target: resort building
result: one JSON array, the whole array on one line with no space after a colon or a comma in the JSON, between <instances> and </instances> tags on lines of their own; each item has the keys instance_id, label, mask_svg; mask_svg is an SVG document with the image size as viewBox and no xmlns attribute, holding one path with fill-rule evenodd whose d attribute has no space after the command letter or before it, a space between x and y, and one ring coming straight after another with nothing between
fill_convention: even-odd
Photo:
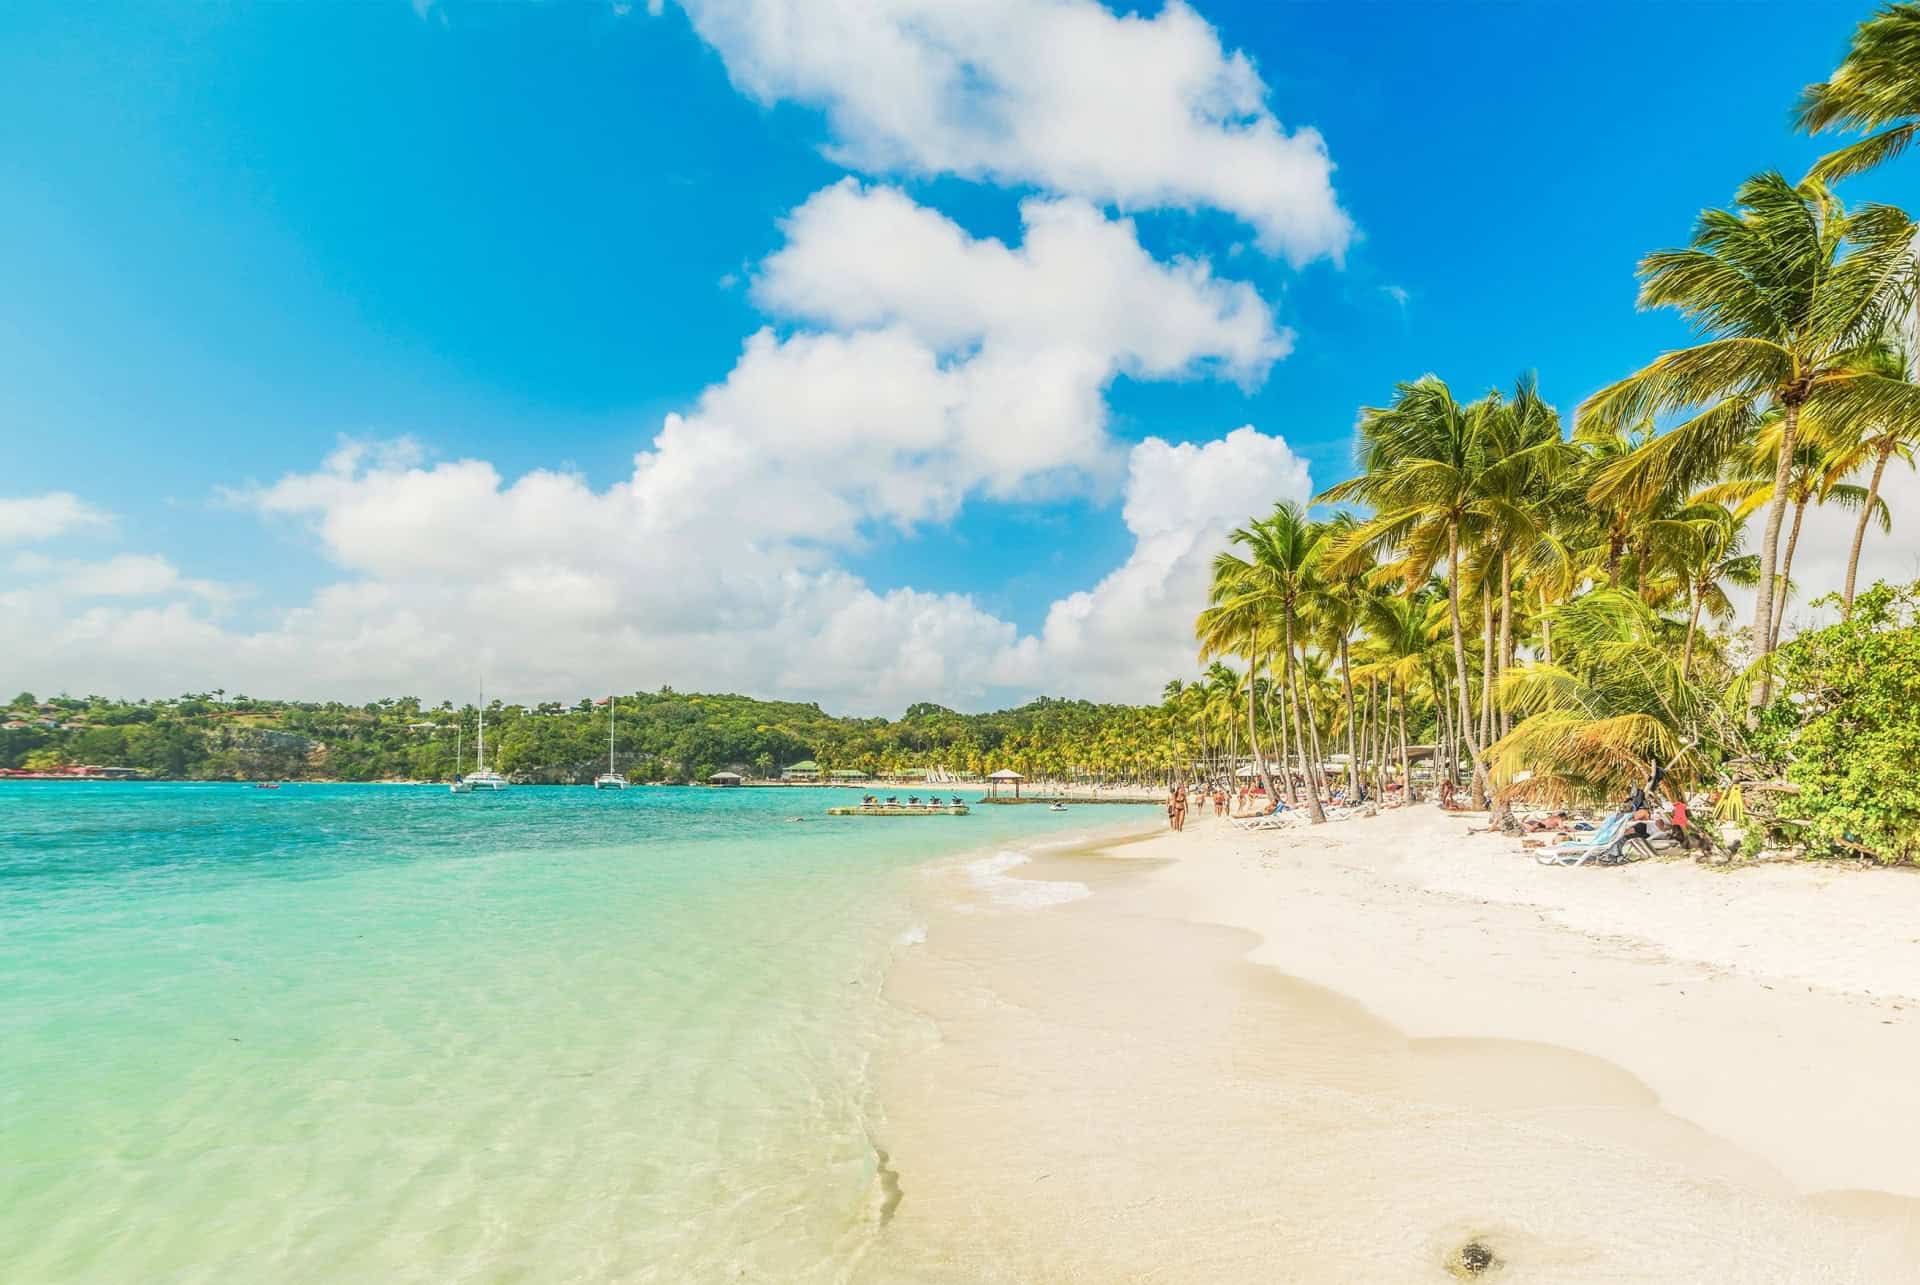
<instances>
[{"instance_id":1,"label":"resort building","mask_svg":"<svg viewBox=\"0 0 1920 1285\"><path fill-rule=\"evenodd\" d=\"M782 781L797 781L814 782L820 779L821 771L816 761L804 760L782 769L781 776Z\"/></svg>"},{"instance_id":2,"label":"resort building","mask_svg":"<svg viewBox=\"0 0 1920 1285\"><path fill-rule=\"evenodd\" d=\"M711 774L707 779L709 785L724 787L737 787L742 785L744 780L741 774L729 771L720 771Z\"/></svg>"}]
</instances>

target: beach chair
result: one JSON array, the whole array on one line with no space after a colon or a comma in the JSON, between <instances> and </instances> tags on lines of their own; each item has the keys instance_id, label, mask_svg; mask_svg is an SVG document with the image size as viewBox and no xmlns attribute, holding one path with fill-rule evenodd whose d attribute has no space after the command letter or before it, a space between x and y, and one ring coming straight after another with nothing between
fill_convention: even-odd
<instances>
[{"instance_id":1,"label":"beach chair","mask_svg":"<svg viewBox=\"0 0 1920 1285\"><path fill-rule=\"evenodd\" d=\"M1545 865L1576 866L1607 859L1624 826L1630 824L1631 813L1624 809L1613 814L1598 828L1578 841L1568 842L1536 854L1536 861ZM1634 849L1639 857L1652 854L1644 839L1633 838L1626 841L1622 848Z\"/></svg>"},{"instance_id":2,"label":"beach chair","mask_svg":"<svg viewBox=\"0 0 1920 1285\"><path fill-rule=\"evenodd\" d=\"M1301 814L1297 809L1287 809L1244 818L1234 819L1232 823L1238 829L1250 831L1279 829L1298 824Z\"/></svg>"}]
</instances>

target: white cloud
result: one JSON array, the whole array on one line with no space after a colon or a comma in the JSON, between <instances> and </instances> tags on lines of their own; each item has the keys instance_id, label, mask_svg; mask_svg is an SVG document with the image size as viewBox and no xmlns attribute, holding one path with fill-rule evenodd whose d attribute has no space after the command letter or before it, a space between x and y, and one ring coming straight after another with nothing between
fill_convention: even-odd
<instances>
[{"instance_id":1,"label":"white cloud","mask_svg":"<svg viewBox=\"0 0 1920 1285\"><path fill-rule=\"evenodd\" d=\"M1204 262L1157 263L1141 249L1130 223L1108 219L1082 202L1033 200L1021 206L1026 235L1019 247L969 236L953 222L888 188L866 188L849 181L815 194L786 221L787 242L757 272L753 296L771 314L811 327L783 337L769 328L750 337L735 368L684 416L669 416L653 450L641 455L632 486L650 532L697 527L708 538L715 513L727 513L725 536L849 545L869 521L903 527L949 519L971 494L1020 499L1101 482L1118 473L1106 432L1105 389L1119 375L1156 379L1222 374L1252 386L1289 350L1292 338L1250 286L1216 279Z\"/></svg>"},{"instance_id":2,"label":"white cloud","mask_svg":"<svg viewBox=\"0 0 1920 1285\"><path fill-rule=\"evenodd\" d=\"M1146 441L1124 454L1108 435L1105 391L1114 379L1229 378L1251 388L1292 345L1259 294L1192 259L1158 263L1140 247L1133 226L1073 197L1024 201L1019 244L975 237L895 190L847 181L817 193L785 220L786 243L751 274L754 299L778 323L748 337L733 370L663 424L623 480L600 489L574 473L540 468L509 479L486 459L430 459L417 442L346 442L313 469L224 494L228 502L304 532L338 573L338 582L247 630L220 616L223 589L148 555L126 554L101 563L33 562L0 595L0 647L22 680L43 687L147 694L210 687L307 696L464 695L483 673L491 693L533 699L619 684L698 686L818 699L834 708L883 713L924 698L971 706L1038 689L1144 700L1188 660L1209 541L1280 494L1306 494L1305 470L1281 441L1243 429L1203 448ZM963 595L870 587L838 562L882 531L945 522L978 495L1010 500L1122 486L1136 549L1127 563L1093 589L1059 603L1033 639Z\"/></svg>"},{"instance_id":3,"label":"white cloud","mask_svg":"<svg viewBox=\"0 0 1920 1285\"><path fill-rule=\"evenodd\" d=\"M1352 223L1337 201L1325 141L1312 127L1288 133L1267 107L1267 89L1247 55L1225 51L1215 30L1181 0L1169 0L1155 17L1118 16L1093 0L682 0L700 34L720 52L736 85L762 103L791 99L825 107L837 138L836 159L865 172L948 173L1010 185L1030 185L1127 209L1212 208L1230 213L1254 227L1263 248L1299 264L1325 255L1339 261L1352 238Z\"/></svg>"},{"instance_id":4,"label":"white cloud","mask_svg":"<svg viewBox=\"0 0 1920 1285\"><path fill-rule=\"evenodd\" d=\"M240 594L236 588L213 581L182 576L176 564L157 555L119 554L99 561L55 559L39 554L25 553L14 556L7 568L22 584L30 584L62 601L189 596L211 604L227 604Z\"/></svg>"},{"instance_id":5,"label":"white cloud","mask_svg":"<svg viewBox=\"0 0 1920 1285\"><path fill-rule=\"evenodd\" d=\"M68 492L56 491L33 496L0 499L0 545L40 542L56 538L78 528L104 526L111 522L111 515Z\"/></svg>"},{"instance_id":6,"label":"white cloud","mask_svg":"<svg viewBox=\"0 0 1920 1285\"><path fill-rule=\"evenodd\" d=\"M327 553L351 576L255 631L227 627L172 568L131 557L85 568L38 560L39 581L0 593L0 639L19 681L37 687L147 694L207 687L358 699L384 694L463 695L484 672L490 691L511 698L549 698L612 685L707 687L819 700L832 709L892 713L923 698L974 708L1019 690L1144 700L1192 660L1191 623L1204 595L1206 562L1226 530L1278 499L1310 492L1305 467L1280 439L1243 428L1214 443L1174 446L1150 438L1129 452L1123 513L1137 544L1126 563L1092 589L1056 602L1039 634L1027 637L964 595L874 589L798 544L703 543L653 537L640 492L631 481L597 491L574 477L538 471L508 483L487 462L404 463L405 454L346 448L316 474L289 476L253 495L261 511L308 517ZM129 605L79 596L80 591L173 594L172 601ZM715 515L715 532L734 520L765 533L756 516L728 508Z\"/></svg>"},{"instance_id":7,"label":"white cloud","mask_svg":"<svg viewBox=\"0 0 1920 1285\"><path fill-rule=\"evenodd\" d=\"M1054 602L1038 635L1022 639L1006 658L1005 669L1036 690L1067 690L1057 685L1072 680L1072 693L1111 700L1150 700L1165 680L1190 670L1195 650L1192 624L1205 603L1210 563L1232 529L1268 511L1279 500L1309 501L1313 491L1307 466L1282 439L1245 426L1213 442L1174 446L1150 437L1131 451L1123 517L1136 542L1127 561L1090 590Z\"/></svg>"}]
</instances>

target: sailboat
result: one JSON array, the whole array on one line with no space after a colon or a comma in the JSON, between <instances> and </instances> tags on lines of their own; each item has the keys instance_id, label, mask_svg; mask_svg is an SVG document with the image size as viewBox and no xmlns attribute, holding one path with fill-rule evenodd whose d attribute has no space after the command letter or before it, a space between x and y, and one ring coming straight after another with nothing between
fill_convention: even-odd
<instances>
[{"instance_id":1,"label":"sailboat","mask_svg":"<svg viewBox=\"0 0 1920 1285\"><path fill-rule=\"evenodd\" d=\"M493 791L505 790L509 783L505 777L487 766L485 756L484 727L484 716L485 708L483 684L481 688L477 734L478 744L475 771L466 775L463 780L455 783L456 792ZM458 789L462 784L467 788Z\"/></svg>"},{"instance_id":2,"label":"sailboat","mask_svg":"<svg viewBox=\"0 0 1920 1285\"><path fill-rule=\"evenodd\" d=\"M608 771L598 775L593 782L595 789L612 789L619 790L628 788L629 783L626 777L615 770L614 725L614 716L617 705L617 699L610 695L608 704L609 712L609 762Z\"/></svg>"}]
</instances>

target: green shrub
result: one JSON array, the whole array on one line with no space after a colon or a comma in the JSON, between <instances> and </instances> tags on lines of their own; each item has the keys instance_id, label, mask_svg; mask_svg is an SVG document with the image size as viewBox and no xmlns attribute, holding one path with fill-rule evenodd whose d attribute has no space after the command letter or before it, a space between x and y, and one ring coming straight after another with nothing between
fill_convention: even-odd
<instances>
[{"instance_id":1,"label":"green shrub","mask_svg":"<svg viewBox=\"0 0 1920 1285\"><path fill-rule=\"evenodd\" d=\"M1786 778L1800 790L1781 799L1778 815L1802 822L1809 847L1866 852L1886 863L1920 863L1920 626L1920 583L1897 588L1881 582L1857 596L1851 619L1798 637L1782 649L1777 658L1781 696L1767 712L1762 735L1787 757Z\"/></svg>"}]
</instances>

